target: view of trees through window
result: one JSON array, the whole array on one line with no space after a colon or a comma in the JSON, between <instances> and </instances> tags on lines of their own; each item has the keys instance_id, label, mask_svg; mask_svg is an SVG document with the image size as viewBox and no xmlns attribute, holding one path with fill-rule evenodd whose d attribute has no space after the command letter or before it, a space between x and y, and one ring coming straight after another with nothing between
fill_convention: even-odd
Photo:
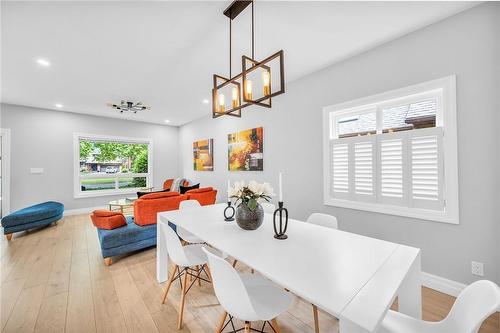
<instances>
[{"instance_id":1,"label":"view of trees through window","mask_svg":"<svg viewBox=\"0 0 500 333\"><path fill-rule=\"evenodd\" d=\"M147 184L148 162L148 144L140 143L106 142L83 139L79 139L80 173L80 181L81 191L90 191L101 190L135 188L145 187Z\"/></svg>"}]
</instances>

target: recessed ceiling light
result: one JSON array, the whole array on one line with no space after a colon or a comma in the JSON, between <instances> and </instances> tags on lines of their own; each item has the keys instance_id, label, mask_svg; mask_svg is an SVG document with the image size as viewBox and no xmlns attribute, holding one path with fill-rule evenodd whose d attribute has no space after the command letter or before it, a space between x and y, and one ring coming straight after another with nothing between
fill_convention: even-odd
<instances>
[{"instance_id":1,"label":"recessed ceiling light","mask_svg":"<svg viewBox=\"0 0 500 333\"><path fill-rule=\"evenodd\" d=\"M48 60L40 58L36 60L37 64L39 64L41 66L45 67L49 67L51 64Z\"/></svg>"},{"instance_id":2,"label":"recessed ceiling light","mask_svg":"<svg viewBox=\"0 0 500 333\"><path fill-rule=\"evenodd\" d=\"M209 100L207 99L203 99L203 103L206 104L210 103L209 102Z\"/></svg>"},{"instance_id":3,"label":"recessed ceiling light","mask_svg":"<svg viewBox=\"0 0 500 333\"><path fill-rule=\"evenodd\" d=\"M165 123L170 123L170 120L167 119L166 121L165 119Z\"/></svg>"},{"instance_id":4,"label":"recessed ceiling light","mask_svg":"<svg viewBox=\"0 0 500 333\"><path fill-rule=\"evenodd\" d=\"M60 108L64 107L63 106L62 104L58 103L57 104L56 102L55 107Z\"/></svg>"}]
</instances>

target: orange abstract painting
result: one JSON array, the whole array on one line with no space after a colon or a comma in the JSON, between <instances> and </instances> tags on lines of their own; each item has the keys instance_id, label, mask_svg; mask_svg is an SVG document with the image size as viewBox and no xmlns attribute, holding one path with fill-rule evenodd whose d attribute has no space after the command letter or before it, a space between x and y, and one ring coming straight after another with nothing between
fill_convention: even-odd
<instances>
[{"instance_id":1,"label":"orange abstract painting","mask_svg":"<svg viewBox=\"0 0 500 333\"><path fill-rule=\"evenodd\" d=\"M250 129L231 134L228 135L228 165L229 171L263 171L263 127Z\"/></svg>"},{"instance_id":2,"label":"orange abstract painting","mask_svg":"<svg viewBox=\"0 0 500 333\"><path fill-rule=\"evenodd\" d=\"M195 171L214 171L213 158L213 139L203 140L197 141L193 143L193 163Z\"/></svg>"}]
</instances>

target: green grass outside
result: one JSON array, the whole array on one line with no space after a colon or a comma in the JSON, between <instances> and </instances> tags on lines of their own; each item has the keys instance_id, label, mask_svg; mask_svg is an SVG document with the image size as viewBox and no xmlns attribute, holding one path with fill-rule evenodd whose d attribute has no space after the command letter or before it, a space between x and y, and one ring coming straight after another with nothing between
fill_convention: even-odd
<instances>
[{"instance_id":1,"label":"green grass outside","mask_svg":"<svg viewBox=\"0 0 500 333\"><path fill-rule=\"evenodd\" d=\"M81 181L81 185L87 185L106 184L113 183L115 182L115 178L98 178L96 179L82 179ZM133 178L121 178L120 177L119 182L132 182L133 180Z\"/></svg>"}]
</instances>

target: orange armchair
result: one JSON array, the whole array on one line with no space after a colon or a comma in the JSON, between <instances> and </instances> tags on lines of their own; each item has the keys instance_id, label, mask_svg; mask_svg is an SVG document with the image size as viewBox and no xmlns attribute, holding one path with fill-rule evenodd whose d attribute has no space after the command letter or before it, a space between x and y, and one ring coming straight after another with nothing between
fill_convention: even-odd
<instances>
[{"instance_id":1,"label":"orange armchair","mask_svg":"<svg viewBox=\"0 0 500 333\"><path fill-rule=\"evenodd\" d=\"M204 187L206 188L202 188L190 190L186 192L186 195L188 195L188 199L191 200L196 200L202 205L210 205L215 203L217 194L217 190L216 190L211 187Z\"/></svg>"},{"instance_id":2,"label":"orange armchair","mask_svg":"<svg viewBox=\"0 0 500 333\"><path fill-rule=\"evenodd\" d=\"M142 196L134 202L134 220L135 224L143 226L157 223L157 213L160 212L179 209L180 202L187 199L188 195L181 195L177 192L159 192L148 194Z\"/></svg>"}]
</instances>

